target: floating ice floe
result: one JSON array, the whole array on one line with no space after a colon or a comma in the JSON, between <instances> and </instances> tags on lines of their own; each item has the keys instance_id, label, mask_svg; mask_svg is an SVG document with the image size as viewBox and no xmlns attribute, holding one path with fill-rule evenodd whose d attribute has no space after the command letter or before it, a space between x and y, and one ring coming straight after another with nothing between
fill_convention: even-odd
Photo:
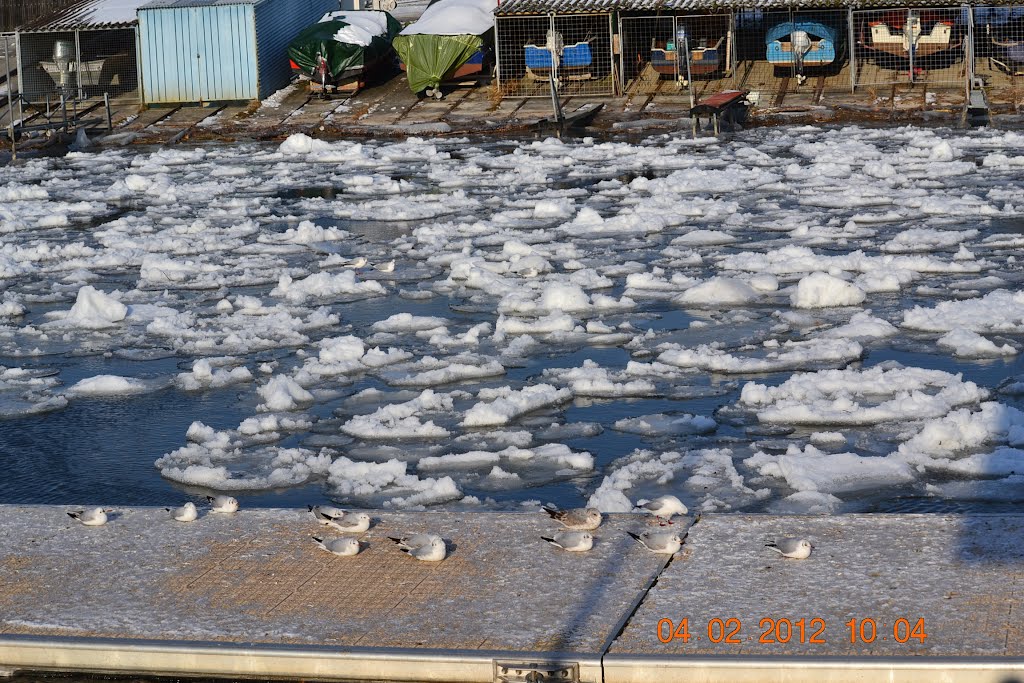
<instances>
[{"instance_id":1,"label":"floating ice floe","mask_svg":"<svg viewBox=\"0 0 1024 683\"><path fill-rule=\"evenodd\" d=\"M917 306L910 310L904 312L902 326L908 329L932 332L946 332L959 328L979 333L1020 333L1024 332L1024 292L1012 292L1005 290L996 290L979 299L970 299L959 301L944 301L931 308Z\"/></svg>"},{"instance_id":2,"label":"floating ice floe","mask_svg":"<svg viewBox=\"0 0 1024 683\"><path fill-rule=\"evenodd\" d=\"M571 400L573 393L568 389L558 389L549 384L537 384L514 391L510 386L496 389L482 389L478 394L477 398L482 400L467 411L461 424L466 427L485 427L505 425L520 416L535 410Z\"/></svg>"},{"instance_id":3,"label":"floating ice floe","mask_svg":"<svg viewBox=\"0 0 1024 683\"><path fill-rule=\"evenodd\" d=\"M844 365L863 356L863 348L860 343L847 339L833 339L822 338L805 341L789 341L782 344L773 341L765 344L763 355L742 357L708 345L701 345L694 349L683 348L674 344L665 345L658 358L659 362L675 366L729 374L772 372L802 368L811 365Z\"/></svg>"},{"instance_id":4,"label":"floating ice floe","mask_svg":"<svg viewBox=\"0 0 1024 683\"><path fill-rule=\"evenodd\" d=\"M739 404L755 410L759 422L796 425L870 425L888 422L935 418L945 415L955 408L980 402L988 396L988 392L960 376L937 370L878 366L865 370L824 370L812 373L796 373L779 386L771 386L750 382L743 386Z\"/></svg>"},{"instance_id":5,"label":"floating ice floe","mask_svg":"<svg viewBox=\"0 0 1024 683\"><path fill-rule=\"evenodd\" d=\"M784 480L789 488L799 491L808 491L830 494L876 489L887 486L896 486L913 482L916 478L913 470L907 462L890 457L877 457L863 456L853 453L825 453L810 445L801 448L791 444L785 454L773 455L760 451L744 460L744 465L765 476Z\"/></svg>"}]
</instances>

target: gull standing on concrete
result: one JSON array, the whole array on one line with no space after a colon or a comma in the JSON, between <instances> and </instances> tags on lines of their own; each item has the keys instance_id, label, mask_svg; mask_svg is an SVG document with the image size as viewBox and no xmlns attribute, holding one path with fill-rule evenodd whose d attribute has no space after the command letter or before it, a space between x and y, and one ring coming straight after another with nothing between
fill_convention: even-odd
<instances>
[{"instance_id":1,"label":"gull standing on concrete","mask_svg":"<svg viewBox=\"0 0 1024 683\"><path fill-rule=\"evenodd\" d=\"M112 512L111 510L98 507L93 509L71 512L67 512L68 516L86 526L103 526L108 520L107 513Z\"/></svg>"},{"instance_id":2,"label":"gull standing on concrete","mask_svg":"<svg viewBox=\"0 0 1024 683\"><path fill-rule=\"evenodd\" d=\"M353 556L358 554L361 550L359 540L351 537L325 540L322 537L312 536L312 538L320 548L339 556Z\"/></svg>"},{"instance_id":3,"label":"gull standing on concrete","mask_svg":"<svg viewBox=\"0 0 1024 683\"><path fill-rule=\"evenodd\" d=\"M237 511L239 507L238 501L233 497L225 495L219 495L215 496L207 496L207 499L211 506L211 512L218 513L233 513Z\"/></svg>"},{"instance_id":4,"label":"gull standing on concrete","mask_svg":"<svg viewBox=\"0 0 1024 683\"><path fill-rule=\"evenodd\" d=\"M570 552L585 552L590 550L593 546L593 537L588 531L563 531L555 534L553 537L540 537L545 541L555 546Z\"/></svg>"},{"instance_id":5,"label":"gull standing on concrete","mask_svg":"<svg viewBox=\"0 0 1024 683\"><path fill-rule=\"evenodd\" d=\"M688 511L687 507L675 496L671 495L665 495L638 505L637 507L654 516L669 522L674 515L685 515Z\"/></svg>"},{"instance_id":6,"label":"gull standing on concrete","mask_svg":"<svg viewBox=\"0 0 1024 683\"><path fill-rule=\"evenodd\" d=\"M788 538L782 538L777 541L769 541L765 546L779 553L784 557L794 559L805 559L809 557L813 548L812 544L808 539L802 538L786 537Z\"/></svg>"},{"instance_id":7,"label":"gull standing on concrete","mask_svg":"<svg viewBox=\"0 0 1024 683\"><path fill-rule=\"evenodd\" d=\"M198 511L194 503L190 501L183 504L183 506L175 508L166 508L164 509L171 513L171 517L176 521L183 522L192 522L198 518Z\"/></svg>"},{"instance_id":8,"label":"gull standing on concrete","mask_svg":"<svg viewBox=\"0 0 1024 683\"><path fill-rule=\"evenodd\" d=\"M568 529L577 530L593 530L598 528L602 522L602 516L600 511L595 508L577 508L569 510L561 510L552 506L545 506L541 509L553 519L559 522Z\"/></svg>"},{"instance_id":9,"label":"gull standing on concrete","mask_svg":"<svg viewBox=\"0 0 1024 683\"><path fill-rule=\"evenodd\" d=\"M369 529L371 522L371 517L365 513L359 513L355 514L347 514L341 518L337 518L329 519L326 524L344 533L362 533Z\"/></svg>"},{"instance_id":10,"label":"gull standing on concrete","mask_svg":"<svg viewBox=\"0 0 1024 683\"><path fill-rule=\"evenodd\" d=\"M398 544L401 550L418 560L436 562L446 559L447 549L445 541L439 537L435 536L426 544L421 546L408 548Z\"/></svg>"},{"instance_id":11,"label":"gull standing on concrete","mask_svg":"<svg viewBox=\"0 0 1024 683\"><path fill-rule=\"evenodd\" d=\"M336 507L319 505L313 506L312 505L307 507L309 511L316 520L322 524L328 524L333 520L337 520L341 519L346 515L346 511Z\"/></svg>"},{"instance_id":12,"label":"gull standing on concrete","mask_svg":"<svg viewBox=\"0 0 1024 683\"><path fill-rule=\"evenodd\" d=\"M681 549L683 541L683 535L678 532L670 531L647 531L641 534L636 534L632 532L626 532L650 551L661 554L674 554Z\"/></svg>"},{"instance_id":13,"label":"gull standing on concrete","mask_svg":"<svg viewBox=\"0 0 1024 683\"><path fill-rule=\"evenodd\" d=\"M442 537L438 535L429 533L418 533L410 535L399 537L388 536L388 538L397 544L400 549L405 550L411 550L427 546L429 546L434 540L443 541Z\"/></svg>"}]
</instances>

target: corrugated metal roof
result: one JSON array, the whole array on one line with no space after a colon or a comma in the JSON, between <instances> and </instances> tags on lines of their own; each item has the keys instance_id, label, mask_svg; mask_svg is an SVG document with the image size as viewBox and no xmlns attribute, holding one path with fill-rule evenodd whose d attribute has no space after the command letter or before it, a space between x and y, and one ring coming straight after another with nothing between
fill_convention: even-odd
<instances>
[{"instance_id":1,"label":"corrugated metal roof","mask_svg":"<svg viewBox=\"0 0 1024 683\"><path fill-rule=\"evenodd\" d=\"M682 12L693 13L721 11L807 9L844 9L848 7L855 9L881 9L911 7L948 7L956 10L962 4L930 0L503 0L494 13L499 16L555 13L562 15L620 12L663 13ZM1004 6L1020 4L1020 0L985 0L982 4L986 6Z\"/></svg>"},{"instance_id":2,"label":"corrugated metal roof","mask_svg":"<svg viewBox=\"0 0 1024 683\"><path fill-rule=\"evenodd\" d=\"M168 8L188 8L218 6L245 5L257 5L265 0L151 0L139 8L144 10Z\"/></svg>"},{"instance_id":3,"label":"corrugated metal roof","mask_svg":"<svg viewBox=\"0 0 1024 683\"><path fill-rule=\"evenodd\" d=\"M128 28L137 25L137 10L146 0L82 0L57 11L39 18L19 28L20 32L48 32L74 30L87 30Z\"/></svg>"}]
</instances>

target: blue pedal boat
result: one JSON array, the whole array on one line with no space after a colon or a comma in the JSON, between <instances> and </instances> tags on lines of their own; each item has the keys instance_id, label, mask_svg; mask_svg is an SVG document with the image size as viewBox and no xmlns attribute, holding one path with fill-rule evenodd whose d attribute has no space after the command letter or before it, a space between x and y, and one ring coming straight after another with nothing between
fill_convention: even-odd
<instances>
[{"instance_id":1,"label":"blue pedal boat","mask_svg":"<svg viewBox=\"0 0 1024 683\"><path fill-rule=\"evenodd\" d=\"M766 58L772 65L785 66L796 65L806 67L818 67L832 64L837 58L838 31L834 28L817 22L807 21L786 21L771 28L766 35ZM807 38L806 44L801 49L800 38Z\"/></svg>"}]
</instances>

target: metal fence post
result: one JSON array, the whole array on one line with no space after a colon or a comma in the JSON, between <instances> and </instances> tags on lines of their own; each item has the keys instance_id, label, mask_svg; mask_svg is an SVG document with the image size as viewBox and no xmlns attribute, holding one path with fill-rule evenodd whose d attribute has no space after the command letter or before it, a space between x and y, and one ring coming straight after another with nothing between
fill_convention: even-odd
<instances>
[{"instance_id":1,"label":"metal fence post","mask_svg":"<svg viewBox=\"0 0 1024 683\"><path fill-rule=\"evenodd\" d=\"M850 53L849 61L850 65L851 93L856 93L857 77L857 47L855 37L855 29L853 9L850 6L847 10L848 30L848 42Z\"/></svg>"},{"instance_id":2,"label":"metal fence post","mask_svg":"<svg viewBox=\"0 0 1024 683\"><path fill-rule=\"evenodd\" d=\"M965 3L962 7L962 12L965 12L967 17L967 34L966 43L964 47L965 57L965 76L966 80L965 87L965 96L969 102L971 91L974 85L975 59L975 44L974 42L975 32L973 8Z\"/></svg>"},{"instance_id":3,"label":"metal fence post","mask_svg":"<svg viewBox=\"0 0 1024 683\"><path fill-rule=\"evenodd\" d=\"M108 132L112 132L112 118L109 98L109 94L105 90L104 95L104 100L107 123Z\"/></svg>"},{"instance_id":4,"label":"metal fence post","mask_svg":"<svg viewBox=\"0 0 1024 683\"><path fill-rule=\"evenodd\" d=\"M78 95L77 99L84 99L84 90L82 84L82 58L80 40L80 31L75 30L74 34L75 38L76 61L75 66L76 80Z\"/></svg>"},{"instance_id":5,"label":"metal fence post","mask_svg":"<svg viewBox=\"0 0 1024 683\"><path fill-rule=\"evenodd\" d=\"M494 35L495 57L495 80L499 95L502 94L501 77L501 62L500 57L501 51L500 46L501 44L499 30L500 21L501 17L496 15L494 23Z\"/></svg>"}]
</instances>

